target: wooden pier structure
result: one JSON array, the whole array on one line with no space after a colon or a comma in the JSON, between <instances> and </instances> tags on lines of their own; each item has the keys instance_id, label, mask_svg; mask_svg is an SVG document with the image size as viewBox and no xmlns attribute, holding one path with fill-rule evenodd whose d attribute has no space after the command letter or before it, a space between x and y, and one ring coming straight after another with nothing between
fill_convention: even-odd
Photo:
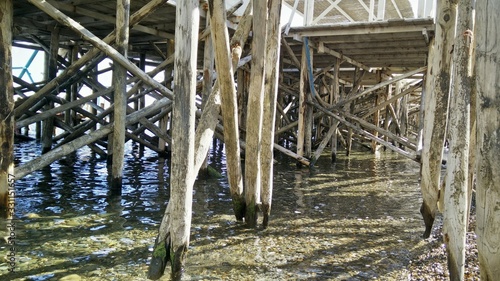
<instances>
[{"instance_id":1,"label":"wooden pier structure","mask_svg":"<svg viewBox=\"0 0 500 281\"><path fill-rule=\"evenodd\" d=\"M473 30L472 1L419 0L416 17L408 0L270 0L264 1L200 0L3 0L0 5L0 141L2 145L0 168L0 205L6 209L12 201L9 184L85 146L90 147L96 156L108 159L110 190L119 193L121 188L125 142L131 140L158 153L159 158L171 154L171 197L156 242L148 277L158 279L170 260L173 279L180 279L189 238L192 188L199 170L206 169L206 155L214 137L224 141L231 194L236 218L256 227L258 210L262 210L264 227L268 227L272 199L273 153L278 152L294 158L301 167L313 166L328 149L333 162L341 151L349 155L354 141L374 153L383 147L422 164L422 213L429 237L440 199L444 205L446 241L449 246L450 276L462 281L463 275L465 232L473 182L476 175L478 202L478 225L482 278L500 276L498 260L500 248L498 221L500 190L496 174L488 172L498 166L499 145L488 137L498 131L498 96L493 95L497 86L498 54L487 48L498 49L498 37L487 39L492 27L486 19L499 23L494 16L500 9L497 3L477 4L476 21L481 30ZM28 81L12 74L12 47L45 53L44 80ZM35 138L41 142L40 155L14 168L14 137L27 134L29 126L35 127ZM451 158L445 188L441 188L441 162L444 140L450 138ZM105 86L99 77L112 72L110 87ZM480 79L472 80L475 68ZM108 58L108 68L101 67ZM83 87L91 92L82 94ZM476 162L481 171L476 174Z\"/></svg>"}]
</instances>

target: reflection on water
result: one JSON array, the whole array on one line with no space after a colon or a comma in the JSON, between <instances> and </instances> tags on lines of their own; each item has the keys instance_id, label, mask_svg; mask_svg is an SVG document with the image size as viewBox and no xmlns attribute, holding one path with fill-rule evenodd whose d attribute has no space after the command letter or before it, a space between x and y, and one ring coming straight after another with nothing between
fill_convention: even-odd
<instances>
[{"instance_id":1,"label":"reflection on water","mask_svg":"<svg viewBox=\"0 0 500 281\"><path fill-rule=\"evenodd\" d=\"M338 157L338 163L332 164L327 157L321 158L315 169L297 169L294 162L278 154L274 180L274 196L269 229L247 229L232 216L231 202L226 179L204 179L196 181L193 197L193 223L186 275L187 280L283 280L287 279L350 280L388 279L398 280L404 276L412 252L418 249L423 228L418 211L420 192L418 188L418 165L391 152L382 152L375 155L365 152L352 154L349 158ZM8 267L4 259L0 260L0 275L13 280L55 280L74 273L86 280L144 280L151 250L169 195L168 160L158 159L155 153L146 149L142 152L135 146L127 145L122 196L111 196L108 191L106 162L98 159L89 149L84 148L16 182L17 270L15 274L5 275ZM23 143L16 146L16 161L25 163L40 151L39 144ZM211 150L211 166L225 173L223 150L217 147ZM7 252L6 244L0 244L0 253L4 256Z\"/></svg>"}]
</instances>

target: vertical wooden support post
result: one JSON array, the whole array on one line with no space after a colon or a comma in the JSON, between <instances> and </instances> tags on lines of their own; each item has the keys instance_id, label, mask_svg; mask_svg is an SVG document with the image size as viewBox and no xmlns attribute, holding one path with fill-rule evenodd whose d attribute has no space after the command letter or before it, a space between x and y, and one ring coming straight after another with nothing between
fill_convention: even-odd
<instances>
[{"instance_id":1,"label":"vertical wooden support post","mask_svg":"<svg viewBox=\"0 0 500 281\"><path fill-rule=\"evenodd\" d=\"M174 77L175 92L173 106L172 133L173 137L171 183L171 197L172 211L171 215L172 223L172 245L170 249L170 254L172 266L172 280L180 280L185 262L185 256L189 243L192 207L192 191L195 178L194 169L194 156L195 110L197 55L199 20L199 0L187 0L177 4L176 13L176 29Z\"/></svg>"},{"instance_id":2,"label":"vertical wooden support post","mask_svg":"<svg viewBox=\"0 0 500 281\"><path fill-rule=\"evenodd\" d=\"M67 88L66 99L69 102L76 100L78 93L78 83L73 83ZM69 125L73 126L77 125L76 111L74 110L68 109L65 113L65 122ZM79 48L77 44L70 46L69 55L69 60L72 65L77 59L78 61L78 52ZM92 110L96 110L94 109L92 108Z\"/></svg>"},{"instance_id":3,"label":"vertical wooden support post","mask_svg":"<svg viewBox=\"0 0 500 281\"><path fill-rule=\"evenodd\" d=\"M14 110L14 97L12 70L12 45L13 11L13 4L12 0L0 1L0 32L0 99L2 102L2 106L0 106L0 142L2 146L0 153L0 216L4 218L12 218L13 206L8 205L14 201L13 197L15 190L12 188L15 180L14 175L14 140L15 120L13 112Z\"/></svg>"},{"instance_id":4,"label":"vertical wooden support post","mask_svg":"<svg viewBox=\"0 0 500 281\"><path fill-rule=\"evenodd\" d=\"M379 127L380 117L380 110L376 110L373 115L373 124L377 127ZM374 102L374 107L377 107L380 98L381 92L382 89L376 91ZM374 154L377 150L378 144L375 140L371 140L371 149ZM377 79L376 85L382 82L382 74L380 70L377 70L377 71L376 75ZM379 134L377 131L373 131L373 135L377 138Z\"/></svg>"},{"instance_id":5,"label":"vertical wooden support post","mask_svg":"<svg viewBox=\"0 0 500 281\"><path fill-rule=\"evenodd\" d=\"M307 97L307 88L306 84L307 78L307 71L305 45L302 49L300 70L299 87L298 123L297 140L297 150L296 152L298 156L304 156L306 131L306 119ZM302 166L298 161L297 164L298 166Z\"/></svg>"},{"instance_id":6,"label":"vertical wooden support post","mask_svg":"<svg viewBox=\"0 0 500 281\"><path fill-rule=\"evenodd\" d=\"M125 138L126 128L126 120L127 94L126 86L127 70L118 63L115 62L113 71L114 97L114 115L113 138L113 145L111 190L117 192L121 191L123 172ZM130 0L118 0L116 8L116 29L117 33L116 40L116 50L125 57L127 57L127 53L129 37L129 26Z\"/></svg>"},{"instance_id":7,"label":"vertical wooden support post","mask_svg":"<svg viewBox=\"0 0 500 281\"><path fill-rule=\"evenodd\" d=\"M209 10L211 34L212 39L215 46L215 61L218 78L217 82L219 86L221 97L221 107L224 125L224 137L226 156L228 178L233 205L233 209L237 220L243 220L245 213L245 202L243 196L243 183L240 154L239 137L236 89L233 74L233 67L229 42L229 36L226 23L225 1L221 0L209 0ZM256 154L256 149L251 151Z\"/></svg>"},{"instance_id":8,"label":"vertical wooden support post","mask_svg":"<svg viewBox=\"0 0 500 281\"><path fill-rule=\"evenodd\" d=\"M440 181L441 165L442 155L446 129L448 105L450 85L452 53L455 33L456 9L456 2L454 5L451 0L438 1L436 23L436 34L434 44L435 44L433 54L429 59L430 61L427 74L427 80L425 94L425 116L423 132L423 145L421 161L421 186L423 202L420 210L422 214L426 228L423 237L428 238L431 233L433 223L436 215Z\"/></svg>"},{"instance_id":9,"label":"vertical wooden support post","mask_svg":"<svg viewBox=\"0 0 500 281\"><path fill-rule=\"evenodd\" d=\"M498 34L500 7L500 1L476 1L475 37L476 45L475 68L477 99L477 151L477 174L476 197L477 226L476 230L477 236L478 256L482 281L490 281L497 280L500 275L500 210L499 206L500 198L500 147L499 143L500 125L500 96L498 90L500 86L500 38Z\"/></svg>"},{"instance_id":10,"label":"vertical wooden support post","mask_svg":"<svg viewBox=\"0 0 500 281\"><path fill-rule=\"evenodd\" d=\"M448 268L450 275L450 280L464 280L465 262L465 251L468 211L468 182L470 126L470 97L472 81L471 61L472 51L472 0L460 0L458 5L457 20L457 36L454 43L453 60L453 90L450 94L449 123L450 150L447 165L446 185L444 193L443 234L448 256Z\"/></svg>"},{"instance_id":11,"label":"vertical wooden support post","mask_svg":"<svg viewBox=\"0 0 500 281\"><path fill-rule=\"evenodd\" d=\"M168 260L170 261L172 270L171 275L172 280L181 280L184 269L186 253L189 245L190 230L191 224L193 186L196 176L194 165L195 147L195 118L196 107L195 103L196 89L196 70L199 22L199 0L186 0L177 2L176 9L176 31L174 73L175 94L173 99L172 146L172 156L170 186L171 197L160 226L159 234L156 241L148 274L148 278L156 280L162 276Z\"/></svg>"},{"instance_id":12,"label":"vertical wooden support post","mask_svg":"<svg viewBox=\"0 0 500 281\"><path fill-rule=\"evenodd\" d=\"M59 34L60 28L56 26L51 33L50 52L48 57L47 68L47 81L54 79L57 75L57 62L59 46ZM42 154L43 154L51 150L52 146L52 139L54 132L54 117L49 117L42 122ZM49 111L53 106L53 102L47 100L44 109Z\"/></svg>"},{"instance_id":13,"label":"vertical wooden support post","mask_svg":"<svg viewBox=\"0 0 500 281\"><path fill-rule=\"evenodd\" d=\"M247 226L251 227L255 227L257 223L258 202L260 204L261 176L260 162L261 152L261 135L262 129L263 107L264 78L265 74L266 52L267 28L266 29L267 18L267 0L262 1L253 1L253 34L257 34L260 36L254 36L252 43L252 52L251 73L247 111L245 163L245 199L246 203L245 218Z\"/></svg>"},{"instance_id":14,"label":"vertical wooden support post","mask_svg":"<svg viewBox=\"0 0 500 281\"><path fill-rule=\"evenodd\" d=\"M211 36L207 36L205 39L204 50L204 62L203 69L202 100L201 109L203 111L208 100L213 87L214 75L214 44ZM208 152L200 168L199 174L204 175L208 175ZM209 10L207 10L208 16L206 20L206 28L210 28L210 19L211 15Z\"/></svg>"},{"instance_id":15,"label":"vertical wooden support post","mask_svg":"<svg viewBox=\"0 0 500 281\"><path fill-rule=\"evenodd\" d=\"M171 80L173 73L173 68L169 66L165 69L164 73L164 77L166 82L166 87L170 89L172 88L171 85ZM170 118L169 119L170 113L169 113L160 119L160 130L165 133L167 132ZM168 58L174 55L175 50L175 44L173 40L169 39L168 41L167 39L167 50L166 54ZM163 152L166 152L167 148L166 146L166 142L161 138L159 138L159 150ZM163 110L161 111L165 110L167 109L161 109Z\"/></svg>"},{"instance_id":16,"label":"vertical wooden support post","mask_svg":"<svg viewBox=\"0 0 500 281\"><path fill-rule=\"evenodd\" d=\"M144 72L146 71L146 55L145 53L141 53L140 55L139 68L140 69ZM139 110L144 108L146 106L145 103L145 95L141 95L138 100L139 104L138 105ZM139 146L139 153L140 157L142 157L144 152L144 149L145 147L143 143L140 143Z\"/></svg>"},{"instance_id":17,"label":"vertical wooden support post","mask_svg":"<svg viewBox=\"0 0 500 281\"><path fill-rule=\"evenodd\" d=\"M337 103L340 97L339 94L339 73L341 61L339 58L336 58L334 68L334 75L331 87L332 87L330 99L330 104L333 105ZM337 135L337 130L339 123L340 122L334 119L335 118L330 118L330 126L336 127L335 132L332 136L331 141L331 159L332 163L336 162L337 156L337 146L338 142Z\"/></svg>"},{"instance_id":18,"label":"vertical wooden support post","mask_svg":"<svg viewBox=\"0 0 500 281\"><path fill-rule=\"evenodd\" d=\"M261 182L261 197L263 217L263 226L265 229L268 225L272 202L273 182L273 163L274 159L273 154L275 125L276 121L276 110L278 90L280 63L279 59L280 55L281 38L280 21L282 0L269 0L269 13L267 31L266 57L265 76L264 106L263 113L262 140L261 167L262 171Z\"/></svg>"}]
</instances>

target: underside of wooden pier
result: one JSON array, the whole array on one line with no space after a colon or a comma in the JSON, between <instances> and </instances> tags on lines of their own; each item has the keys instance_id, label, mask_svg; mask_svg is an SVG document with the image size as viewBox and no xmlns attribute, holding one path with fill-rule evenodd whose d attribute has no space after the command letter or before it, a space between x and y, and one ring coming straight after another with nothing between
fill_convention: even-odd
<instances>
[{"instance_id":1,"label":"underside of wooden pier","mask_svg":"<svg viewBox=\"0 0 500 281\"><path fill-rule=\"evenodd\" d=\"M305 166L319 157L326 146L334 149L341 144L349 152L353 141L376 150L380 144L417 161L418 138L421 130L420 111L422 88L430 41L434 31L433 19L393 19L368 22L334 23L284 29L281 42L280 74L276 120L275 149L295 158ZM44 155L16 168L16 176L21 177L44 166L86 144L104 158L108 153L108 134L112 132L112 106L104 107L96 102L98 97L113 105L113 89L99 84L99 76L112 69L119 62L107 49L95 47L97 43L90 41L74 28L61 23L28 1L14 1L13 46L44 51L48 56L46 69L52 68L52 77L46 74L47 80L32 84L15 77L16 125L19 132L31 124L48 123L61 129L56 135L46 136L49 142L45 147ZM171 137L167 125L171 100L175 92L171 90L172 73L174 58L172 48L175 37L175 5L165 1L134 0L130 6L130 27L127 54L128 62L122 62L128 71L127 88L127 121L126 140L132 140L161 154L168 150ZM88 33L106 41L113 32L116 22L116 1L95 1L91 0L57 1L46 1L54 8L87 29ZM246 124L251 121L245 119L251 56L251 35L242 52L235 76L238 85L239 123L242 141L244 140ZM215 75L208 76L212 82L204 82L204 54L210 30L206 28L206 6L200 22L198 53L198 94L201 100L204 95L204 83L213 84ZM308 112L308 134L299 123L301 96L306 97ZM242 2L233 7L228 7L227 18L235 27L242 17L233 14ZM97 64L107 57L115 61L108 69L97 71ZM83 96L78 92L84 85L93 90L92 96ZM154 83L150 77L161 72L165 73L163 81ZM145 95L159 101L147 106L143 103ZM304 148L297 147L297 142L302 143L301 133L306 135ZM156 67L152 73L144 73L146 66ZM312 89L308 81L311 76L314 82ZM222 127L216 127L216 132L222 133ZM309 51L304 52L306 40ZM202 113L200 101L198 117ZM111 46L115 40L107 40ZM235 30L230 28L230 37Z\"/></svg>"}]
</instances>

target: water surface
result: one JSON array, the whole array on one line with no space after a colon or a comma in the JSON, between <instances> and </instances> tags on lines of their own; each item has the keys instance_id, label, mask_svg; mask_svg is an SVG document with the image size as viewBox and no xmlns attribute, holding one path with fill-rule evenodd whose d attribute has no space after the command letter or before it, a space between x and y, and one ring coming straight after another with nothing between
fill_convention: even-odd
<instances>
[{"instance_id":1,"label":"water surface","mask_svg":"<svg viewBox=\"0 0 500 281\"><path fill-rule=\"evenodd\" d=\"M424 228L418 211L421 201L418 179L419 164L391 152L354 152L348 157L340 155L336 164L332 164L327 157L321 157L314 169L297 169L294 161L277 154L275 168L273 205L269 229L248 229L234 219L225 172L225 161L222 149L215 147L210 151L210 164L225 175L220 179L199 179L194 186L193 220L185 280L407 280L407 269L412 257L424 246L421 237ZM126 154L122 196L111 195L108 190L106 161L97 159L89 149L85 148L17 181L16 214L17 269L15 274L7 274L7 265L3 258L0 262L0 280L56 280L73 273L85 280L144 280L155 237L169 197L168 160L159 160L154 152L128 144ZM24 163L40 152L39 145L34 142L18 144L16 148L16 161ZM6 244L0 244L0 251L2 258L8 251Z\"/></svg>"}]
</instances>

